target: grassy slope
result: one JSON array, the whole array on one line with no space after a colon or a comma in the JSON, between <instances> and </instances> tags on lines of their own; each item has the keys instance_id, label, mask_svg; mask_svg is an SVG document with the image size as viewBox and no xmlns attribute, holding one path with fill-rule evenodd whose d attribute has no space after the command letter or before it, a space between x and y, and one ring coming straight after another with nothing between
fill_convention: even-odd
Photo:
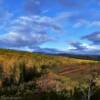
<instances>
[{"instance_id":1,"label":"grassy slope","mask_svg":"<svg viewBox=\"0 0 100 100\"><path fill-rule=\"evenodd\" d=\"M39 68L43 65L47 65L48 68L54 72L58 73L60 75L65 75L69 76L73 78L80 78L84 75L87 75L92 67L96 67L97 70L100 71L99 66L99 61L89 60L78 59L69 57L57 56L47 55L35 53L31 53L27 52L17 51L4 49L0 49L0 64L4 66L3 67L4 71L8 73L12 71L10 70L16 65L17 67L20 63L24 62L27 68L28 67L39 67Z\"/></svg>"}]
</instances>

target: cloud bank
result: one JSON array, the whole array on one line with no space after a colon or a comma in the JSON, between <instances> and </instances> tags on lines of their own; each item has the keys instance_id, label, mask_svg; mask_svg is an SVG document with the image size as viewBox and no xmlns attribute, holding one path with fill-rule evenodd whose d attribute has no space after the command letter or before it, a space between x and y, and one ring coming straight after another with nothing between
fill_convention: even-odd
<instances>
[{"instance_id":1,"label":"cloud bank","mask_svg":"<svg viewBox=\"0 0 100 100\"><path fill-rule=\"evenodd\" d=\"M90 34L83 37L81 38L84 39L85 39L89 41L91 43L86 43L82 42L84 43L80 42L73 42L69 44L72 46L72 49L69 50L73 53L82 54L95 55L100 55L100 32L98 31L99 32L94 32Z\"/></svg>"}]
</instances>

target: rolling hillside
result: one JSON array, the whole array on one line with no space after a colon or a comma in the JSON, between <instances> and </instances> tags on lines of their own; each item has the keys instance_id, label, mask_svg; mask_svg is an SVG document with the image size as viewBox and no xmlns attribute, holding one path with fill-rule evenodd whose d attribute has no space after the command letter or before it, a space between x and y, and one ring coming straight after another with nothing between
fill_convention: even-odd
<instances>
[{"instance_id":1,"label":"rolling hillside","mask_svg":"<svg viewBox=\"0 0 100 100\"><path fill-rule=\"evenodd\" d=\"M26 52L11 50L4 49L0 49L0 100L5 100L5 98L9 98L6 100L11 100L10 97L21 97L21 100L33 100L33 98L36 100L83 100L83 96L84 97L88 96L88 92L90 84L89 79L95 80L95 86L92 86L93 90L95 92L92 98L94 98L96 94L96 98L92 100L99 100L100 96L99 94L100 92L100 80L99 76L92 79L92 75L93 75L95 71L97 76L97 72L100 73L100 62L95 60L88 60L71 57L54 55L48 55L36 53ZM91 74L92 72L93 70L93 74ZM84 92L85 94L85 95L83 94Z\"/></svg>"},{"instance_id":2,"label":"rolling hillside","mask_svg":"<svg viewBox=\"0 0 100 100\"><path fill-rule=\"evenodd\" d=\"M36 68L40 71L42 66L46 66L49 70L55 73L62 75L67 75L73 78L73 76L77 78L78 77L79 79L79 76L88 74L91 69L94 68L98 70L99 73L100 69L100 66L99 68L100 64L99 61L93 60L87 60L80 58L80 60L77 56L77 58L73 56L69 57L60 55L58 56L48 55L36 53L26 52L11 50L4 49L0 49L0 65L4 67L3 68L4 73L10 74L15 67L18 68L19 65L20 67L20 64L25 64L26 68Z\"/></svg>"}]
</instances>

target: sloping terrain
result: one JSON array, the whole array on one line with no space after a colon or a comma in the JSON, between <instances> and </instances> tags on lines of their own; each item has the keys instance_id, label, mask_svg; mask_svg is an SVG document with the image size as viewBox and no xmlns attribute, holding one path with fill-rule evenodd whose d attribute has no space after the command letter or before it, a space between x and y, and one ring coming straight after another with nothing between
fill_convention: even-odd
<instances>
[{"instance_id":1,"label":"sloping terrain","mask_svg":"<svg viewBox=\"0 0 100 100\"><path fill-rule=\"evenodd\" d=\"M5 97L5 96L9 98L8 100L12 100L8 97L20 97L24 98L20 100L33 100L33 98L36 100L79 100L83 100L83 96L85 97L86 95L81 95L84 91L87 95L88 88L91 84L88 82L90 78L95 73L91 74L92 71L100 73L100 62L95 60L88 60L78 59L73 57L48 55L36 53L26 52L12 50L0 49L0 97L3 97L4 99L0 98L0 100L5 100ZM92 99L95 100L99 100L100 96L100 80L99 76L93 79L94 82L95 80L95 88L93 85L95 92L93 97L97 97L97 99Z\"/></svg>"},{"instance_id":2,"label":"sloping terrain","mask_svg":"<svg viewBox=\"0 0 100 100\"><path fill-rule=\"evenodd\" d=\"M28 68L37 67L39 71L40 69L41 71L41 67L45 65L48 69L54 72L59 74L60 75L65 75L77 77L78 76L79 78L79 73L87 74L92 68L94 68L98 69L99 72L100 70L100 66L99 68L100 64L99 61L91 60L79 59L78 57L78 59L73 57L57 56L50 55L40 54L36 53L26 52L11 50L4 49L0 49L0 66L1 64L3 66L3 70L4 72L10 74L8 73L12 73L11 72L16 65L17 68L20 64L24 63L27 69Z\"/></svg>"}]
</instances>

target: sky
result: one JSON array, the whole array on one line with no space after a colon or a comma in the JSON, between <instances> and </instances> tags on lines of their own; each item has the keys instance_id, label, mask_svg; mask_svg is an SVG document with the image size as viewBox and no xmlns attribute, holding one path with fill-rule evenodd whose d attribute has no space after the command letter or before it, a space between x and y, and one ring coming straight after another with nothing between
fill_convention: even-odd
<instances>
[{"instance_id":1,"label":"sky","mask_svg":"<svg viewBox=\"0 0 100 100\"><path fill-rule=\"evenodd\" d=\"M64 53L85 54L96 55L100 55L100 0L0 0L0 48L14 49L28 51L38 52L55 53Z\"/></svg>"}]
</instances>

